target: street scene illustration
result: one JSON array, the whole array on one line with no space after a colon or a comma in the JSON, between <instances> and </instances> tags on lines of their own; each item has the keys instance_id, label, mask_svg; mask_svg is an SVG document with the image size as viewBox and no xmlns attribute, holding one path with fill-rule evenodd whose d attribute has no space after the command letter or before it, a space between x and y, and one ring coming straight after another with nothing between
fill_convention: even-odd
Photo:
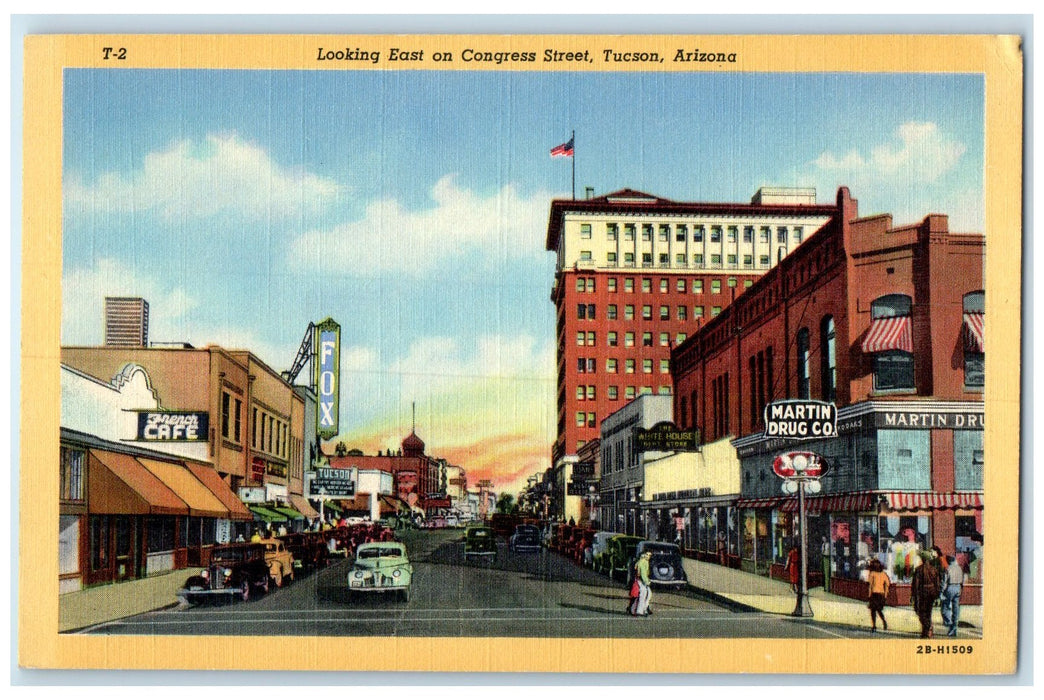
<instances>
[{"instance_id":1,"label":"street scene illustration","mask_svg":"<svg viewBox=\"0 0 1044 700\"><path fill-rule=\"evenodd\" d=\"M983 639L985 351L984 81L976 74L546 72L517 70L120 70L68 68L63 84L61 403L58 575L60 631L68 634L464 637L914 639Z\"/></svg>"}]
</instances>

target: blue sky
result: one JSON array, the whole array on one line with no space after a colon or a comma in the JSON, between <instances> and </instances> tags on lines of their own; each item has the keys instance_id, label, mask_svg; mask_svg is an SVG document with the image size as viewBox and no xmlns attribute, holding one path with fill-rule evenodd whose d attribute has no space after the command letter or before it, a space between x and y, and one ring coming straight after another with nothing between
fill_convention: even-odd
<instances>
[{"instance_id":1,"label":"blue sky","mask_svg":"<svg viewBox=\"0 0 1044 700\"><path fill-rule=\"evenodd\" d=\"M342 324L342 436L351 445L370 451L396 446L410 428L410 402L417 401L417 429L434 455L448 457L475 474L513 483L547 465L554 432L554 312L549 297L555 260L544 248L549 200L570 193L570 162L548 155L576 129L577 192L590 185L599 194L628 187L679 200L744 202L762 185L814 186L821 202L833 201L838 185L849 185L864 215L891 211L897 224L917 221L929 212L950 214L951 230L983 232L983 80L971 75L538 73L534 72L71 70L65 71L63 344L101 344L104 295L139 294L151 302L151 339L249 348L277 370L289 368L307 324L331 316Z\"/></svg>"}]
</instances>

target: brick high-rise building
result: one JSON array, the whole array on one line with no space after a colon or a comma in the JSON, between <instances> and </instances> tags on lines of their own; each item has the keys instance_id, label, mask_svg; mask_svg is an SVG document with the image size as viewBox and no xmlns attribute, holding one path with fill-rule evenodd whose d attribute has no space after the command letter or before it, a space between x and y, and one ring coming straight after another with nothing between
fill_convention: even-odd
<instances>
[{"instance_id":1,"label":"brick high-rise building","mask_svg":"<svg viewBox=\"0 0 1044 700\"><path fill-rule=\"evenodd\" d=\"M148 345L149 306L146 300L136 297L105 297L105 346L136 347L144 347Z\"/></svg>"},{"instance_id":2,"label":"brick high-rise building","mask_svg":"<svg viewBox=\"0 0 1044 700\"><path fill-rule=\"evenodd\" d=\"M836 205L817 205L813 189L761 188L748 204L677 202L627 189L587 200L552 200L545 248L557 254L556 276L551 296L557 311L557 435L552 454L552 465L574 460L580 447L599 436L599 422L641 393L671 393L670 350L726 306L741 292L836 214Z\"/></svg>"}]
</instances>

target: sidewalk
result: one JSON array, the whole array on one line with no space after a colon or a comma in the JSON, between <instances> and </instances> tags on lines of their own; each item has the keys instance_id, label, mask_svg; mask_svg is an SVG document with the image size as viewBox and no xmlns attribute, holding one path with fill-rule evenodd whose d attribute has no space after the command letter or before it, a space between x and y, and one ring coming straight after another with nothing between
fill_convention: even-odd
<instances>
[{"instance_id":1,"label":"sidewalk","mask_svg":"<svg viewBox=\"0 0 1044 700\"><path fill-rule=\"evenodd\" d=\"M175 593L184 583L188 573L185 568L147 578L108 585L102 585L59 595L59 632L73 631L122 618L177 604Z\"/></svg>"},{"instance_id":2,"label":"sidewalk","mask_svg":"<svg viewBox=\"0 0 1044 700\"><path fill-rule=\"evenodd\" d=\"M789 583L711 563L684 558L683 565L691 587L724 603L763 612L788 616L794 611L796 600ZM809 602L815 622L850 625L869 629L870 617L866 602L827 593L820 586L809 590ZM920 624L912 607L886 607L884 611L889 627L887 634L903 633L920 636ZM982 606L961 605L958 637L982 637ZM939 608L934 611L936 637L946 637Z\"/></svg>"}]
</instances>

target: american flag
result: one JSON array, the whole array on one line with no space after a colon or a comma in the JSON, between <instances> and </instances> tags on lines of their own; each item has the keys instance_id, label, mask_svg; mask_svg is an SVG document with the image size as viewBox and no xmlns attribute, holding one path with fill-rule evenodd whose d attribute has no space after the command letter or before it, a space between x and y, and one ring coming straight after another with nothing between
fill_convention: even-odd
<instances>
[{"instance_id":1,"label":"american flag","mask_svg":"<svg viewBox=\"0 0 1044 700\"><path fill-rule=\"evenodd\" d=\"M572 138L568 141L551 149L550 154L553 157L561 156L562 157L573 157L574 153L574 138Z\"/></svg>"}]
</instances>

